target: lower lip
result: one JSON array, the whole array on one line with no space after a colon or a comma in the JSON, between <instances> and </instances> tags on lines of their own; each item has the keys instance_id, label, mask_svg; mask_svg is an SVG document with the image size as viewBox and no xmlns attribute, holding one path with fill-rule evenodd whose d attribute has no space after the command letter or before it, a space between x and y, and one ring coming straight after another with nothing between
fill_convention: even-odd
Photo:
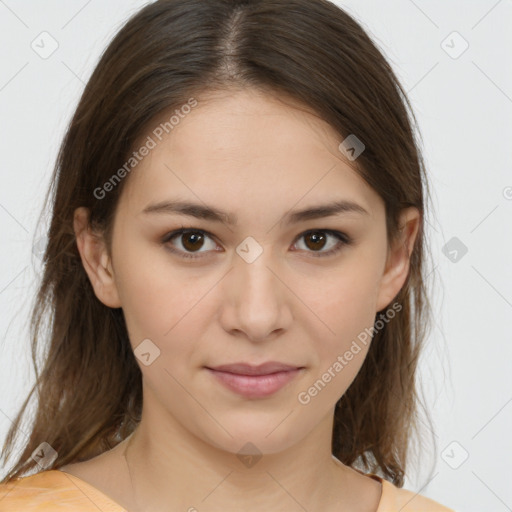
<instances>
[{"instance_id":1,"label":"lower lip","mask_svg":"<svg viewBox=\"0 0 512 512\"><path fill-rule=\"evenodd\" d=\"M261 398L269 396L273 394L282 388L302 371L300 369L279 372L267 375L254 376L234 374L226 372L214 370L207 368L219 381L232 391L248 398Z\"/></svg>"}]
</instances>

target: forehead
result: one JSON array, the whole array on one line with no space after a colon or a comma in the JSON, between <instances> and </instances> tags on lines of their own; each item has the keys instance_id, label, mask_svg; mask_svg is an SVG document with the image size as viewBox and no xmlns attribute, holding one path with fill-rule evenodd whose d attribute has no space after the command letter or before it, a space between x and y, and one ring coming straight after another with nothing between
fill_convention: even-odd
<instances>
[{"instance_id":1,"label":"forehead","mask_svg":"<svg viewBox=\"0 0 512 512\"><path fill-rule=\"evenodd\" d=\"M270 202L296 203L301 198L312 200L339 192L339 197L357 200L370 211L379 197L359 175L353 166L338 149L342 137L327 123L305 106L292 99L249 89L232 91L219 91L196 98L197 104L193 109L175 109L163 113L150 122L139 140L139 145L150 137L155 145L130 174L125 195L135 209L141 210L151 201L178 195L202 200L219 206L219 200L236 208L247 206L258 207L256 198L260 199L260 207L268 207Z\"/></svg>"}]
</instances>

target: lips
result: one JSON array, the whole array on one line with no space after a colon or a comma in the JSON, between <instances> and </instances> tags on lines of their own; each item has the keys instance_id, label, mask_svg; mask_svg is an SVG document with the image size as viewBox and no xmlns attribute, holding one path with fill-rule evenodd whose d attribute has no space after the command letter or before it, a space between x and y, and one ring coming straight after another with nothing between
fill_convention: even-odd
<instances>
[{"instance_id":1,"label":"lips","mask_svg":"<svg viewBox=\"0 0 512 512\"><path fill-rule=\"evenodd\" d=\"M268 375L275 373L296 370L302 368L299 366L295 366L273 361L271 361L258 365L253 365L246 363L239 363L229 364L212 367L206 367L212 370L241 375L255 376Z\"/></svg>"},{"instance_id":2,"label":"lips","mask_svg":"<svg viewBox=\"0 0 512 512\"><path fill-rule=\"evenodd\" d=\"M301 373L304 367L294 366L277 362L270 362L259 365L252 365L244 363L238 363L213 367L205 367L215 380L231 391L246 398L254 399L268 397L283 388L291 381Z\"/></svg>"}]
</instances>

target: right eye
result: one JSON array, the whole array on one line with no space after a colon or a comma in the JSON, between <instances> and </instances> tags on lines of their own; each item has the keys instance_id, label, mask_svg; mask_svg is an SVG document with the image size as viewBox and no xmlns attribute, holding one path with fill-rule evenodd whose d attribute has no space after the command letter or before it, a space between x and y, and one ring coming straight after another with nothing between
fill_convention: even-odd
<instances>
[{"instance_id":1,"label":"right eye","mask_svg":"<svg viewBox=\"0 0 512 512\"><path fill-rule=\"evenodd\" d=\"M201 254L209 251L198 251L203 247L205 239L212 239L212 235L203 230L192 228L181 228L181 229L170 232L163 237L162 241L172 253L178 254L180 257L189 258L200 258L204 256L194 254L196 253ZM176 238L181 246L177 248L174 244L168 244ZM214 250L215 244L213 244L212 250Z\"/></svg>"}]
</instances>

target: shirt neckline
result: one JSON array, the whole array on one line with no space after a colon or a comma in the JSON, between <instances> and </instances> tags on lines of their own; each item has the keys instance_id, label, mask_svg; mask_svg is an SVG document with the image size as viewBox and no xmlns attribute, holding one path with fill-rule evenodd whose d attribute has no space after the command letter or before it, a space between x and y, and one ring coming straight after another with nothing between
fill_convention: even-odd
<instances>
[{"instance_id":1,"label":"shirt neckline","mask_svg":"<svg viewBox=\"0 0 512 512\"><path fill-rule=\"evenodd\" d=\"M89 499L102 510L106 512L128 512L127 510L112 498L96 487L84 480L68 472L59 469L50 471L62 474L62 476L68 478L74 486L75 485Z\"/></svg>"},{"instance_id":2,"label":"shirt neckline","mask_svg":"<svg viewBox=\"0 0 512 512\"><path fill-rule=\"evenodd\" d=\"M74 485L84 492L85 495L90 499L94 500L94 505L99 505L105 509L105 512L129 512L112 498L88 482L70 473L57 469L55 470L49 470L52 472L57 473L57 472L71 480ZM390 493L393 484L378 475L371 473L364 473L358 470L363 475L376 480L381 483L381 496L377 508L374 512L384 512L386 504L389 504L390 497Z\"/></svg>"}]
</instances>

